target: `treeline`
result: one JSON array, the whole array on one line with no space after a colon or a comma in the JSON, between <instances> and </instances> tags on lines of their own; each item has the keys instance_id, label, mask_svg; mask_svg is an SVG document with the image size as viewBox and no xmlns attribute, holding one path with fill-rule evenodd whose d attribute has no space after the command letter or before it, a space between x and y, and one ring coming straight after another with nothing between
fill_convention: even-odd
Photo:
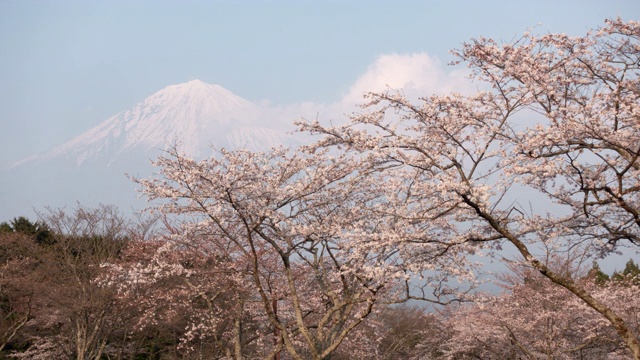
<instances>
[{"instance_id":1,"label":"treeline","mask_svg":"<svg viewBox=\"0 0 640 360\"><path fill-rule=\"evenodd\" d=\"M276 345L280 336L258 307L251 306L250 292L231 287L227 278L238 274L211 274L215 257L201 261L195 257L177 256L187 250L166 247L171 237L167 221L154 218L126 219L115 207L103 205L92 209L79 207L70 212L47 209L35 223L21 216L0 225L0 357L23 359L184 359L269 358L276 348L283 360L290 356ZM558 359L626 359L630 355L611 326L567 291L551 283L531 269L515 266L499 280L504 292L476 297L474 302L448 306L429 311L419 306L381 306L353 330L331 354L331 359L447 359L547 357ZM608 303L639 331L640 303L636 300L640 289L640 268L630 259L623 270L610 276L602 272L596 264L586 273L565 266L567 272L595 295ZM298 353L306 353L304 341L295 343ZM280 317L288 317L286 306L282 306Z\"/></svg>"},{"instance_id":2,"label":"treeline","mask_svg":"<svg viewBox=\"0 0 640 360\"><path fill-rule=\"evenodd\" d=\"M135 308L119 300L114 289L100 285L98 281L103 272L101 268L102 263L118 259L123 250L139 235L144 236L143 222L136 223L136 228L112 206L101 206L95 209L79 208L68 214L63 210L47 209L35 223L21 216L0 225L0 311L2 318L0 325L0 349L5 357L32 359L96 359L113 357L117 353L126 353L124 348L114 348L116 338L128 338L134 324ZM135 343L127 340L127 348Z\"/></svg>"}]
</instances>

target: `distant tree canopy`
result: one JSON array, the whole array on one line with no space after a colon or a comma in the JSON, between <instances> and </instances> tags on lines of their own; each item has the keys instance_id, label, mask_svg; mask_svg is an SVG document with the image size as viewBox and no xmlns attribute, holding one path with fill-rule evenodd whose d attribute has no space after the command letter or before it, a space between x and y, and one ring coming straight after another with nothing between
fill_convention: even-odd
<instances>
[{"instance_id":1,"label":"distant tree canopy","mask_svg":"<svg viewBox=\"0 0 640 360\"><path fill-rule=\"evenodd\" d=\"M72 210L48 208L39 214L40 220L34 222L22 216L0 224L0 358L11 357L29 359L102 359L108 343L112 348L124 344L115 340L128 337L137 318L134 307L119 300L114 289L102 285L100 281L103 271L100 265L108 261L115 261L130 239L136 238L143 239L153 221L131 221L124 217L116 207L108 205L100 205L94 209L79 206ZM122 348L110 349L110 357L123 352Z\"/></svg>"},{"instance_id":2,"label":"distant tree canopy","mask_svg":"<svg viewBox=\"0 0 640 360\"><path fill-rule=\"evenodd\" d=\"M34 235L37 243L44 244L52 244L54 240L53 233L46 223L40 221L32 222L24 216L20 216L8 222L4 222L0 223L0 232L14 232L29 235Z\"/></svg>"},{"instance_id":3,"label":"distant tree canopy","mask_svg":"<svg viewBox=\"0 0 640 360\"><path fill-rule=\"evenodd\" d=\"M625 265L624 269L620 272L614 272L611 276L611 280L617 281L630 282L636 284L640 284L640 267L632 260L634 259L630 259Z\"/></svg>"},{"instance_id":4,"label":"distant tree canopy","mask_svg":"<svg viewBox=\"0 0 640 360\"><path fill-rule=\"evenodd\" d=\"M626 263L622 271L615 271L610 275L603 272L597 262L594 262L592 269L589 272L589 276L593 277L595 282L600 285L605 284L609 281L626 282L640 282L640 267L636 264L634 260L630 258Z\"/></svg>"}]
</instances>

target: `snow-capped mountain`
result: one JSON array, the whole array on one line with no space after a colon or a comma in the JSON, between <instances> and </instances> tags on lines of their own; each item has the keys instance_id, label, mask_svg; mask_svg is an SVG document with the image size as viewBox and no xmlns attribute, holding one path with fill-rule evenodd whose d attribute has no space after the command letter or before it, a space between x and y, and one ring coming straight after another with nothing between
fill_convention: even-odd
<instances>
[{"instance_id":1,"label":"snow-capped mountain","mask_svg":"<svg viewBox=\"0 0 640 360\"><path fill-rule=\"evenodd\" d=\"M267 148L287 142L285 132L274 127L276 119L265 118L267 111L218 85L208 84L198 80L193 80L186 83L168 86L145 99L134 106L111 117L102 123L68 142L56 147L45 153L35 155L19 161L16 165L34 161L58 158L63 158L74 161L77 166L91 159L104 158L111 162L135 149L136 152L165 148L169 144L180 143L182 150L197 157L208 154L208 146L212 144L217 147L234 148L246 147L255 150Z\"/></svg>"},{"instance_id":2,"label":"snow-capped mountain","mask_svg":"<svg viewBox=\"0 0 640 360\"><path fill-rule=\"evenodd\" d=\"M219 149L247 148L253 150L267 150L273 146L292 144L296 141L287 133L291 128L291 119L280 109L252 103L219 86L194 80L186 83L169 86L148 97L129 109L116 114L97 126L69 141L46 152L19 161L9 168L0 168L0 222L22 215L33 218L34 211L42 210L46 206L54 207L73 206L77 202L85 206L93 206L98 203L114 204L123 209L139 209L145 206L144 199L137 199L136 186L125 174L141 178L148 177L155 171L148 160L156 158L160 151L168 146L178 143L180 150L195 158L204 158L213 155L210 144Z\"/></svg>"}]
</instances>

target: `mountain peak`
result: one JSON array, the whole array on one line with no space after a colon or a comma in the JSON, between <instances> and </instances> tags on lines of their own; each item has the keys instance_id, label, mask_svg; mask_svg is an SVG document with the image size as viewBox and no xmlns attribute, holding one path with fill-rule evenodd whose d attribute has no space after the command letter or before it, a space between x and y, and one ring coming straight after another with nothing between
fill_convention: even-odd
<instances>
[{"instance_id":1,"label":"mountain peak","mask_svg":"<svg viewBox=\"0 0 640 360\"><path fill-rule=\"evenodd\" d=\"M195 102L211 111L224 111L229 110L238 106L251 106L250 102L234 94L230 91L219 85L206 83L196 79L185 83L168 86L152 95L142 102L144 104L162 103L164 107L175 105L174 102L179 102L182 108L185 100L190 103Z\"/></svg>"},{"instance_id":2,"label":"mountain peak","mask_svg":"<svg viewBox=\"0 0 640 360\"><path fill-rule=\"evenodd\" d=\"M216 84L212 84L206 83L202 81L199 79L194 79L184 83L173 85L176 86L181 86L200 87L207 87L205 86L213 87L224 88L221 86Z\"/></svg>"}]
</instances>

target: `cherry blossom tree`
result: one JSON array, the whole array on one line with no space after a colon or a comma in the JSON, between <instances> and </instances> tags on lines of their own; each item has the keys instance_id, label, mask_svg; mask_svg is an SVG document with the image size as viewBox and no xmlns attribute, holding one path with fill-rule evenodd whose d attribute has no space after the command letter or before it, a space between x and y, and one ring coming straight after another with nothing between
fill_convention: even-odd
<instances>
[{"instance_id":1,"label":"cherry blossom tree","mask_svg":"<svg viewBox=\"0 0 640 360\"><path fill-rule=\"evenodd\" d=\"M442 347L452 333L443 319L436 314L421 306L402 304L377 309L373 316L355 330L343 343L331 359L356 359L365 360L384 359L388 360L395 359L434 359L443 356Z\"/></svg>"},{"instance_id":2,"label":"cherry blossom tree","mask_svg":"<svg viewBox=\"0 0 640 360\"><path fill-rule=\"evenodd\" d=\"M128 219L113 205L99 205L93 208L78 205L74 209L48 208L38 213L40 220L52 229L54 244L45 250L49 259L45 271L49 272L47 283L52 288L50 306L55 310L50 310L54 315L54 320L43 326L51 330L44 340L44 345L55 344L55 351L63 351L66 356L78 359L98 359L113 350L117 343L114 339L119 337L120 331L129 327L130 304L119 301L112 287L100 286L96 280L104 273L98 264L116 258L128 240L135 238L144 238L145 233L135 231L142 228L146 231L153 220L137 223ZM38 349L41 339L36 338L36 347L23 356L32 356L43 353L46 348Z\"/></svg>"},{"instance_id":3,"label":"cherry blossom tree","mask_svg":"<svg viewBox=\"0 0 640 360\"><path fill-rule=\"evenodd\" d=\"M267 348L263 356L271 358L283 348L294 358L326 359L372 312L378 305L401 302L411 298L419 298L439 303L459 300L463 295L452 286L456 277L461 282L472 279L473 271L453 266L466 261L455 253L428 251L421 245L419 250L409 243L396 241L395 228L403 225L396 216L371 216L371 209L383 205L385 196L378 191L384 184L371 177L355 162L320 151L313 155L274 148L270 153L258 153L242 150L232 152L221 150L217 157L199 161L192 160L174 148L155 163L161 173L155 178L138 180L147 196L158 203L154 208L179 226L168 241L179 248L192 249L206 261L222 261L216 268L229 270L226 276L237 284L229 294L238 293L234 301L241 303L238 313L248 312L253 319L262 316L276 335L276 342ZM416 263L403 262L409 256L430 266L414 268ZM232 355L240 359L244 350L237 348ZM245 315L237 315L238 325ZM442 271L427 271L440 266ZM191 281L195 289L203 289Z\"/></svg>"},{"instance_id":4,"label":"cherry blossom tree","mask_svg":"<svg viewBox=\"0 0 640 360\"><path fill-rule=\"evenodd\" d=\"M249 352L257 354L264 350L256 346L257 335L268 336L273 332L254 326L266 322L265 318L255 319L251 317L258 305L246 301L249 296L243 286L243 279L246 273L242 263L227 257L227 253L210 242L202 246L196 246L208 238L204 236L193 238L188 243L182 239L179 243L162 238L141 242L131 242L118 261L101 265L108 271L99 281L107 287L117 287L121 300L135 303L139 312L134 333L148 334L158 330L174 329L170 336L178 341L172 350L184 356L242 358L242 354ZM172 226L173 234L181 230Z\"/></svg>"},{"instance_id":5,"label":"cherry blossom tree","mask_svg":"<svg viewBox=\"0 0 640 360\"><path fill-rule=\"evenodd\" d=\"M566 289L549 281L531 267L524 267L520 264L514 264L511 268L512 274L502 275L502 286L504 291L497 295L490 295L470 306L463 306L448 314L445 321L453 333L441 348L447 358L463 359L470 358L500 358L607 359L628 359L631 354L611 325L607 320ZM606 303L625 319L634 332L640 331L637 315L640 306L632 299L639 289L636 285L629 286L613 281L598 286L593 275L586 276L578 269L570 269L568 275L597 298ZM564 272L560 267L552 266L557 272Z\"/></svg>"},{"instance_id":6,"label":"cherry blossom tree","mask_svg":"<svg viewBox=\"0 0 640 360\"><path fill-rule=\"evenodd\" d=\"M640 359L640 343L637 332L604 299L596 297L588 288L547 266L550 255L579 246L594 249L594 255L604 256L624 245L637 246L640 232L640 78L640 22L607 21L605 26L582 37L572 37L562 34L533 35L528 33L510 43L500 44L491 39L477 38L453 53L469 66L473 75L487 90L466 96L455 94L428 97L415 104L398 92L368 94L365 110L352 116L348 125L324 126L317 121L299 122L302 130L325 136L308 150L334 149L359 161L368 174L387 186L376 190L385 197L384 208L374 209L380 216L394 216L402 226L395 227L400 241L442 246L443 251L462 253L496 253L506 244L515 249L526 263L552 282L566 289L609 322L636 359Z\"/></svg>"}]
</instances>

